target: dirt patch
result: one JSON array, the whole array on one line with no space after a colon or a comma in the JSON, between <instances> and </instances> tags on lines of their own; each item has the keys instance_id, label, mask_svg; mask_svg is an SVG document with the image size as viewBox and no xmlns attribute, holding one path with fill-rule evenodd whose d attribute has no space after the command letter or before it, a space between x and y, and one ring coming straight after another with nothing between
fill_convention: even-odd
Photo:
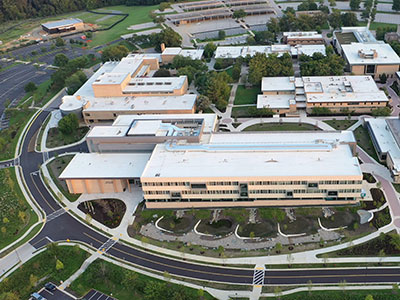
<instances>
[{"instance_id":1,"label":"dirt patch","mask_svg":"<svg viewBox=\"0 0 400 300\"><path fill-rule=\"evenodd\" d=\"M354 227L353 223L359 222L359 215L355 214L348 210L344 210L346 211L339 211L335 212L335 214L328 218L320 218L321 222L322 225L326 228L336 228L345 227L347 226L350 230Z\"/></svg>"},{"instance_id":2,"label":"dirt patch","mask_svg":"<svg viewBox=\"0 0 400 300\"><path fill-rule=\"evenodd\" d=\"M94 200L81 203L77 207L86 214L90 214L92 218L110 228L115 228L119 225L126 211L126 205L121 200L113 199L97 199L99 200Z\"/></svg>"},{"instance_id":3,"label":"dirt patch","mask_svg":"<svg viewBox=\"0 0 400 300\"><path fill-rule=\"evenodd\" d=\"M285 234L299 234L304 233L309 234L313 234L317 233L319 226L317 219L313 217L309 218L304 216L299 215L301 216L296 216L296 220L293 222L289 222L289 220L286 216L285 219L280 225L281 232Z\"/></svg>"},{"instance_id":4,"label":"dirt patch","mask_svg":"<svg viewBox=\"0 0 400 300\"><path fill-rule=\"evenodd\" d=\"M206 220L201 221L198 227L197 228L198 231L202 233L216 235L225 235L233 231L236 225L232 220L228 219L221 219L216 222L210 223L210 220L206 221Z\"/></svg>"},{"instance_id":5,"label":"dirt patch","mask_svg":"<svg viewBox=\"0 0 400 300\"><path fill-rule=\"evenodd\" d=\"M240 236L245 237L251 237L254 233L254 237L268 237L272 238L277 236L277 223L273 222L274 221L263 220L262 222L255 224L246 224L242 226L240 226L238 232Z\"/></svg>"},{"instance_id":6,"label":"dirt patch","mask_svg":"<svg viewBox=\"0 0 400 300\"><path fill-rule=\"evenodd\" d=\"M181 218L176 218L175 216L171 217L164 217L158 224L160 227L178 234L186 233L193 229L193 228L195 224L195 218L191 215L185 215Z\"/></svg>"},{"instance_id":7,"label":"dirt patch","mask_svg":"<svg viewBox=\"0 0 400 300\"><path fill-rule=\"evenodd\" d=\"M372 174L368 173L363 173L363 180L365 180L369 183L376 183L376 180Z\"/></svg>"}]
</instances>

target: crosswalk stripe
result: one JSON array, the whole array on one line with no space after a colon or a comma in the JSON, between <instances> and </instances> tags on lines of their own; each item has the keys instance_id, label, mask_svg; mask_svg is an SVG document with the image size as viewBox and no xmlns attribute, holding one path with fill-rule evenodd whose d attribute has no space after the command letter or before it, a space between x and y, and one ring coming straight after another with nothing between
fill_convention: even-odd
<instances>
[{"instance_id":1,"label":"crosswalk stripe","mask_svg":"<svg viewBox=\"0 0 400 300\"><path fill-rule=\"evenodd\" d=\"M254 271L253 278L253 285L263 285L264 282L265 270L260 268L256 268Z\"/></svg>"}]
</instances>

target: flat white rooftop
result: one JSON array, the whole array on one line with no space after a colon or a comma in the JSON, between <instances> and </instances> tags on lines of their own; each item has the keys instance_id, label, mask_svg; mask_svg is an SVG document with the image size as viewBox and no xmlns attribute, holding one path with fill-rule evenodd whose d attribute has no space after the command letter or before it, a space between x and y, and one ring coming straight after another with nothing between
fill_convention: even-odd
<instances>
[{"instance_id":1,"label":"flat white rooftop","mask_svg":"<svg viewBox=\"0 0 400 300\"><path fill-rule=\"evenodd\" d=\"M187 80L187 76L180 76L178 77L161 77L139 78L132 78L129 83L129 84L125 86L123 92L128 92L137 93L144 92L142 93L149 92L157 92L155 91L164 92L173 92L174 90L181 89Z\"/></svg>"},{"instance_id":2,"label":"flat white rooftop","mask_svg":"<svg viewBox=\"0 0 400 300\"><path fill-rule=\"evenodd\" d=\"M87 138L98 137L122 137L126 135L130 127L126 126L93 126L87 136Z\"/></svg>"},{"instance_id":3,"label":"flat white rooftop","mask_svg":"<svg viewBox=\"0 0 400 300\"><path fill-rule=\"evenodd\" d=\"M179 47L166 47L164 51L163 50L162 55L180 55L185 57L189 57L192 59L196 59L200 60L202 57L204 50L202 49L183 49Z\"/></svg>"},{"instance_id":4,"label":"flat white rooftop","mask_svg":"<svg viewBox=\"0 0 400 300\"><path fill-rule=\"evenodd\" d=\"M298 55L302 54L311 55L316 52L320 53L325 54L325 45L299 45L295 46L285 45L275 44L277 45L255 46L223 46L217 47L215 54L215 58L230 58L245 57L248 55L252 57L257 53L263 53L267 55L272 54L278 54L279 57L285 53L292 55Z\"/></svg>"},{"instance_id":5,"label":"flat white rooftop","mask_svg":"<svg viewBox=\"0 0 400 300\"><path fill-rule=\"evenodd\" d=\"M387 126L386 118L381 118L377 119L373 118L366 118L365 121L368 122L381 151L389 154L392 160L394 165L394 169L398 172L400 172L400 150L398 145L388 125Z\"/></svg>"},{"instance_id":6,"label":"flat white rooftop","mask_svg":"<svg viewBox=\"0 0 400 300\"><path fill-rule=\"evenodd\" d=\"M261 92L280 91L294 91L295 89L295 78L293 77L264 77L262 78L261 87Z\"/></svg>"},{"instance_id":7,"label":"flat white rooftop","mask_svg":"<svg viewBox=\"0 0 400 300\"><path fill-rule=\"evenodd\" d=\"M136 120L159 120L163 121L174 120L199 120L197 119L203 120L204 124L203 133L209 133L214 131L216 124L218 119L216 114L210 113L205 114L168 114L146 115L122 115L118 116L112 125L117 127L120 126L124 126L128 127Z\"/></svg>"},{"instance_id":8,"label":"flat white rooftop","mask_svg":"<svg viewBox=\"0 0 400 300\"><path fill-rule=\"evenodd\" d=\"M285 32L284 31L283 36L288 38L288 39L292 38L299 39L304 39L315 38L322 39L323 37L322 35L315 31L310 31L306 32Z\"/></svg>"},{"instance_id":9,"label":"flat white rooftop","mask_svg":"<svg viewBox=\"0 0 400 300\"><path fill-rule=\"evenodd\" d=\"M140 177L151 155L150 153L133 153L125 154L127 153L110 154L88 153L80 153L75 155L71 161L61 174L60 179L106 179L108 178L113 179L136 178Z\"/></svg>"},{"instance_id":10,"label":"flat white rooftop","mask_svg":"<svg viewBox=\"0 0 400 300\"><path fill-rule=\"evenodd\" d=\"M138 120L133 123L127 134L130 136L145 135L150 135L155 136L160 128L162 121L160 120Z\"/></svg>"},{"instance_id":11,"label":"flat white rooftop","mask_svg":"<svg viewBox=\"0 0 400 300\"><path fill-rule=\"evenodd\" d=\"M382 64L393 65L400 64L400 59L399 57L389 44L381 43L353 43L347 44L341 46L345 57L350 65L359 65L378 64ZM360 56L360 51L365 53L369 53L375 51L377 56L373 58L367 58Z\"/></svg>"},{"instance_id":12,"label":"flat white rooftop","mask_svg":"<svg viewBox=\"0 0 400 300\"><path fill-rule=\"evenodd\" d=\"M66 19L54 21L43 23L42 26L44 26L49 29L57 28L61 27L68 27L78 23L82 23L82 20L77 18L69 18L71 19Z\"/></svg>"},{"instance_id":13,"label":"flat white rooftop","mask_svg":"<svg viewBox=\"0 0 400 300\"><path fill-rule=\"evenodd\" d=\"M141 97L120 97L98 98L93 97L91 98L87 98L89 102L89 106L85 110L86 112L95 111L132 111L132 113L139 111L184 110L189 110L193 108L195 104L197 96L194 94L187 94L179 96L163 96Z\"/></svg>"},{"instance_id":14,"label":"flat white rooftop","mask_svg":"<svg viewBox=\"0 0 400 300\"><path fill-rule=\"evenodd\" d=\"M258 95L257 98L257 108L262 109L260 108L281 109L289 109L290 105L291 104L295 104L295 95L287 94L279 94L277 95Z\"/></svg>"},{"instance_id":15,"label":"flat white rooftop","mask_svg":"<svg viewBox=\"0 0 400 300\"><path fill-rule=\"evenodd\" d=\"M250 144L238 145L236 141L232 139L229 144L195 145L180 145L158 144L155 148L142 176L142 180L148 178L187 178L203 180L222 178L238 178L242 177L247 179L270 178L276 180L294 178L308 178L316 180L326 178L345 178L354 179L362 175L357 158L352 155L350 146L338 144L334 147L320 142L309 144L290 144L282 145L269 143L254 145Z\"/></svg>"},{"instance_id":16,"label":"flat white rooftop","mask_svg":"<svg viewBox=\"0 0 400 300\"><path fill-rule=\"evenodd\" d=\"M304 89L306 96L308 102L326 102L339 101L352 102L350 101L359 102L386 102L388 99L383 91L378 88L371 76L360 75L362 76L322 76L302 77L304 84Z\"/></svg>"}]
</instances>

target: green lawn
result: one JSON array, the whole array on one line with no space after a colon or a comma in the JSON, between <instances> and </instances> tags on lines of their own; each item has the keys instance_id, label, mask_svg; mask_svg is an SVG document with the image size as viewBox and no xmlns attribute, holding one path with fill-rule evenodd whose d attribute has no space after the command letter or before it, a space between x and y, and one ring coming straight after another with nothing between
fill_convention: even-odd
<instances>
[{"instance_id":1,"label":"green lawn","mask_svg":"<svg viewBox=\"0 0 400 300\"><path fill-rule=\"evenodd\" d=\"M247 88L243 85L239 85L236 92L234 103L235 105L250 104L256 104L257 102L257 96L262 93L261 92L259 87L253 87L249 89Z\"/></svg>"},{"instance_id":2,"label":"green lawn","mask_svg":"<svg viewBox=\"0 0 400 300\"><path fill-rule=\"evenodd\" d=\"M354 130L354 134L358 145L359 146L364 150L373 158L378 162L379 162L379 160L372 142L367 129L362 126L360 126Z\"/></svg>"},{"instance_id":3,"label":"green lawn","mask_svg":"<svg viewBox=\"0 0 400 300\"><path fill-rule=\"evenodd\" d=\"M323 121L335 129L340 130L344 130L355 124L358 121L356 120L327 120Z\"/></svg>"},{"instance_id":4,"label":"green lawn","mask_svg":"<svg viewBox=\"0 0 400 300\"><path fill-rule=\"evenodd\" d=\"M110 42L120 38L120 36L125 34L133 32L127 29L129 26L148 22L152 21L148 14L153 10L158 9L158 5L150 6L127 6L122 5L118 6L107 7L101 11L112 10L117 10L121 11L125 13L129 13L129 16L122 22L118 24L111 29L94 33L92 40L89 44L90 47L94 47L100 45L106 44Z\"/></svg>"},{"instance_id":5,"label":"green lawn","mask_svg":"<svg viewBox=\"0 0 400 300\"><path fill-rule=\"evenodd\" d=\"M17 239L27 231L32 225L38 221L37 216L26 201L18 184L14 168L0 169L0 238L0 249L2 249Z\"/></svg>"},{"instance_id":6,"label":"green lawn","mask_svg":"<svg viewBox=\"0 0 400 300\"><path fill-rule=\"evenodd\" d=\"M369 29L371 30L375 30L379 27L393 27L395 32L396 29L396 25L395 24L385 23L376 22L372 22L370 25ZM358 26L365 26L368 24L365 22L361 22L361 20L358 24Z\"/></svg>"},{"instance_id":7,"label":"green lawn","mask_svg":"<svg viewBox=\"0 0 400 300\"><path fill-rule=\"evenodd\" d=\"M70 287L75 292L80 296L85 295L89 290L93 288L109 295L112 293L112 296L120 300L143 299L153 299L166 300L173 299L188 300L205 299L203 300L216 299L204 291L202 299L199 295L199 291L191 288L166 282L156 279L128 270L105 261L96 260L88 267L86 271L75 280Z\"/></svg>"},{"instance_id":8,"label":"green lawn","mask_svg":"<svg viewBox=\"0 0 400 300\"><path fill-rule=\"evenodd\" d=\"M265 123L261 124L256 124L251 126L244 129L244 131L304 131L315 130L319 130L318 128L312 125L308 124L286 123Z\"/></svg>"},{"instance_id":9,"label":"green lawn","mask_svg":"<svg viewBox=\"0 0 400 300\"><path fill-rule=\"evenodd\" d=\"M3 143L0 143L0 160L5 160L14 158L15 149L19 138L26 124L35 112L37 110L23 109L7 109L6 113L9 118L9 128L0 131L0 139L5 139L5 144L2 148L1 145Z\"/></svg>"},{"instance_id":10,"label":"green lawn","mask_svg":"<svg viewBox=\"0 0 400 300\"><path fill-rule=\"evenodd\" d=\"M39 254L27 262L21 267L14 272L5 280L0 283L0 294L7 292L14 293L17 297L16 299L28 299L31 293L39 290L45 283L50 281L59 284L61 280L65 280L77 271L88 256L88 253L75 246L76 247L64 246L52 246L51 249ZM56 270L56 263L57 259L62 262L63 268L59 270Z\"/></svg>"},{"instance_id":11,"label":"green lawn","mask_svg":"<svg viewBox=\"0 0 400 300\"><path fill-rule=\"evenodd\" d=\"M26 93L25 95L19 103L21 103L17 106L27 108L32 104L32 100L34 102L36 107L40 107L44 105L54 97L59 91L60 90L54 90L50 88L52 83L51 79L49 79L38 85L36 90L34 92ZM30 98L29 100L27 99Z\"/></svg>"},{"instance_id":12,"label":"green lawn","mask_svg":"<svg viewBox=\"0 0 400 300\"><path fill-rule=\"evenodd\" d=\"M254 109L257 107L253 106L245 106L243 107L233 107L232 110L232 117L238 118L247 117L257 117L257 116Z\"/></svg>"},{"instance_id":13,"label":"green lawn","mask_svg":"<svg viewBox=\"0 0 400 300\"><path fill-rule=\"evenodd\" d=\"M51 148L67 145L80 141L86 134L89 130L89 128L87 127L81 127L77 129L77 131L72 134L68 135L65 135L59 132L57 128L52 128L49 130L46 142L46 147Z\"/></svg>"},{"instance_id":14,"label":"green lawn","mask_svg":"<svg viewBox=\"0 0 400 300\"><path fill-rule=\"evenodd\" d=\"M69 163L75 155L66 155L64 156L58 157L56 158L48 164L47 165L48 170L51 177L53 181L57 186L58 188L69 201L73 202L77 200L79 198L80 194L71 194L68 192L68 188L65 182L65 181L59 179L59 176Z\"/></svg>"},{"instance_id":15,"label":"green lawn","mask_svg":"<svg viewBox=\"0 0 400 300\"><path fill-rule=\"evenodd\" d=\"M278 299L287 300L299 300L303 299L312 300L335 300L339 299L344 300L365 300L367 295L372 295L374 300L400 300L400 292L396 292L395 294L393 290L351 290L353 291L347 290L344 291L340 290L335 291L322 291L302 292L289 295L281 296ZM271 297L265 298L261 297L260 299L277 299L276 297Z\"/></svg>"}]
</instances>

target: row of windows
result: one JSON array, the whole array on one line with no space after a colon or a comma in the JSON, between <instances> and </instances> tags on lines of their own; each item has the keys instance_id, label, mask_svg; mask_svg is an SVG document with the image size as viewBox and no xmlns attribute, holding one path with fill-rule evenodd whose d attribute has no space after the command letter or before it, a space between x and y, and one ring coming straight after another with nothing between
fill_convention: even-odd
<instances>
[{"instance_id":1,"label":"row of windows","mask_svg":"<svg viewBox=\"0 0 400 300\"><path fill-rule=\"evenodd\" d=\"M228 202L226 201L238 202L243 201L257 203L257 201L268 200L266 201L270 201L283 200L281 201L290 200L299 200L299 201L303 200L307 201L311 199L307 198L293 198L289 199L285 198L266 198L248 199L250 198L242 199L209 199L196 199L198 198L191 199L185 198L187 199L181 199L177 200L171 199L146 199L146 202ZM333 202L336 201L355 201L356 199L357 198L349 197L342 197L338 198L332 199L325 198L324 200Z\"/></svg>"},{"instance_id":2,"label":"row of windows","mask_svg":"<svg viewBox=\"0 0 400 300\"><path fill-rule=\"evenodd\" d=\"M326 193L329 191L325 189L296 189L292 191L282 190L250 190L249 193L252 194L284 194L288 192L299 194L307 194ZM212 194L237 194L240 192L237 190L191 190L187 191L181 191L181 194L189 195ZM144 191L144 194L149 195L161 195L170 194L170 191ZM361 193L361 189L341 189L337 191L340 193Z\"/></svg>"},{"instance_id":3,"label":"row of windows","mask_svg":"<svg viewBox=\"0 0 400 300\"><path fill-rule=\"evenodd\" d=\"M329 180L325 181L312 182L302 181L251 181L247 184L252 185L302 185L313 184L316 186L315 184L335 185L340 184L362 184L362 181L358 180L345 180L341 181L333 180ZM188 182L143 182L144 187L145 186L188 186L192 185ZM236 181L227 181L225 182L207 182L206 185L211 186L238 186L240 182Z\"/></svg>"},{"instance_id":4,"label":"row of windows","mask_svg":"<svg viewBox=\"0 0 400 300\"><path fill-rule=\"evenodd\" d=\"M360 105L360 102L329 102L328 101L327 106L334 106L339 105L337 106L342 106L346 104L348 106L353 106ZM361 102L361 104L363 103L365 105L379 105L382 103L380 102ZM313 106L321 106L321 103L312 103Z\"/></svg>"}]
</instances>

